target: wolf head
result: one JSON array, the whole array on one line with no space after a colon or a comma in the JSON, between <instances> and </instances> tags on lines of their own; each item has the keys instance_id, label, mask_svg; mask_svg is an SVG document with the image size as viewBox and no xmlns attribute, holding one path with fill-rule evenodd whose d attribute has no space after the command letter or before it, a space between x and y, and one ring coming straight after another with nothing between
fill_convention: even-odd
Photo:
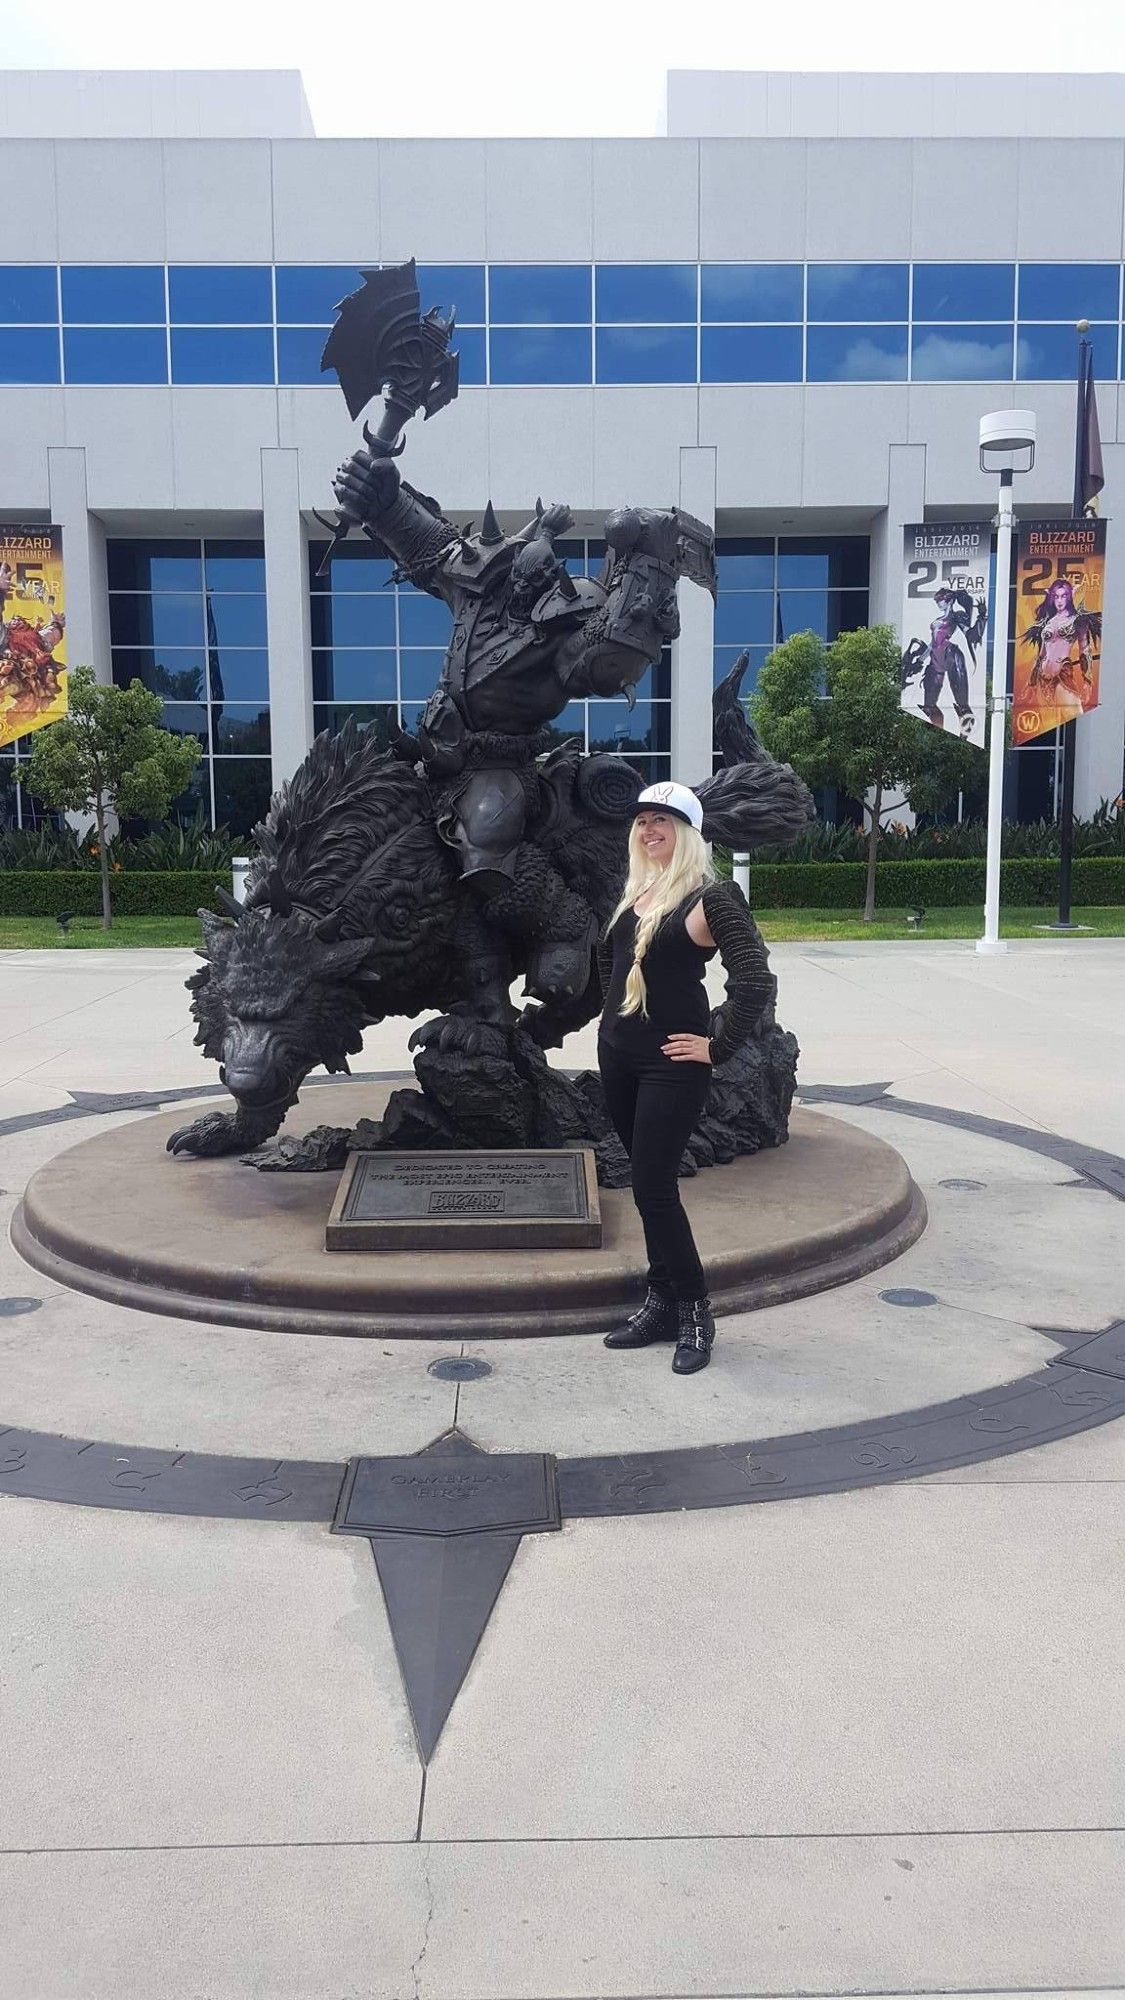
<instances>
[{"instance_id":1,"label":"wolf head","mask_svg":"<svg viewBox=\"0 0 1125 2000\"><path fill-rule=\"evenodd\" d=\"M453 945L456 875L452 859L433 829L423 785L411 769L379 749L374 734L348 724L337 738L319 737L299 771L275 797L265 823L255 830L260 852L248 878L245 908L235 922L202 911L204 968L188 982L203 1052L221 1064L223 1080L239 1102L259 1109L289 1101L313 1067L342 1070L362 1043L363 1029L390 1014L411 1015L455 998L458 967Z\"/></svg>"}]
</instances>

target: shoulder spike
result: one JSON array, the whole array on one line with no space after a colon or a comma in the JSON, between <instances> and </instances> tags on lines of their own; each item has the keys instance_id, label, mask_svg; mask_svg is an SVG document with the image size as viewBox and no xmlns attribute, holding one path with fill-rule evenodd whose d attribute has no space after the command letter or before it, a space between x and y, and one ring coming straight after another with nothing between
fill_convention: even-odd
<instances>
[{"instance_id":1,"label":"shoulder spike","mask_svg":"<svg viewBox=\"0 0 1125 2000\"><path fill-rule=\"evenodd\" d=\"M504 538L503 533L497 520L491 501L488 500L484 514L479 539L482 546L490 547L498 545Z\"/></svg>"}]
</instances>

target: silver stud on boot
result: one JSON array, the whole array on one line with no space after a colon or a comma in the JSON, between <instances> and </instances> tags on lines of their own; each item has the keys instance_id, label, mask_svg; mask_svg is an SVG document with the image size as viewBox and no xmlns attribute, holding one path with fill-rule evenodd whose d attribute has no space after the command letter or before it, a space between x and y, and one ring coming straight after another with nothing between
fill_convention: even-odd
<instances>
[{"instance_id":1,"label":"silver stud on boot","mask_svg":"<svg viewBox=\"0 0 1125 2000\"><path fill-rule=\"evenodd\" d=\"M643 1304L624 1324L611 1330L604 1338L604 1346L614 1350L639 1348L664 1341L677 1340L679 1330L676 1300L650 1286Z\"/></svg>"},{"instance_id":2,"label":"silver stud on boot","mask_svg":"<svg viewBox=\"0 0 1125 2000\"><path fill-rule=\"evenodd\" d=\"M697 1372L708 1365L715 1336L715 1322L710 1298L678 1301L678 1339L672 1365L675 1373L686 1374Z\"/></svg>"}]
</instances>

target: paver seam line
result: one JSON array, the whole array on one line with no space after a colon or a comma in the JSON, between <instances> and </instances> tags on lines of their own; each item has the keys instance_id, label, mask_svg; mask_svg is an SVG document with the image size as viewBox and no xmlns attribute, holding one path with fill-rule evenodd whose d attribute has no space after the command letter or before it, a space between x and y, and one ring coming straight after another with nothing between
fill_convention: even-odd
<instances>
[{"instance_id":1,"label":"paver seam line","mask_svg":"<svg viewBox=\"0 0 1125 2000\"><path fill-rule=\"evenodd\" d=\"M1017 1826L822 1830L699 1832L497 1835L426 1835L419 1844L413 1836L307 1840L120 1843L77 1845L0 1846L0 1859L45 1855L249 1852L402 1848L418 1844L431 1847L622 1846L702 1843L735 1844L929 1841L1110 1836L1125 1837L1125 1824L1077 1826Z\"/></svg>"}]
</instances>

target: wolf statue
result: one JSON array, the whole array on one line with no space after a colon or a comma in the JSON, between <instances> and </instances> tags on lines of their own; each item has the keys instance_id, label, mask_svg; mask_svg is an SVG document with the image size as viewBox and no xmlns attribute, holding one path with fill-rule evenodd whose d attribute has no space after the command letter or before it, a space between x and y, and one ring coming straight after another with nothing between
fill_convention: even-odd
<instances>
[{"instance_id":1,"label":"wolf statue","mask_svg":"<svg viewBox=\"0 0 1125 2000\"><path fill-rule=\"evenodd\" d=\"M481 1012L472 971L483 915L466 893L455 854L438 829L426 778L349 721L337 736L322 735L257 830L259 852L248 877L245 903L225 917L202 911L204 965L188 981L199 1042L236 1102L234 1112L208 1112L172 1136L169 1150L207 1157L239 1152L264 1170L319 1171L342 1165L349 1146L530 1146L587 1141L596 1147L602 1181L620 1185L627 1168L606 1116L596 1075L570 1076L542 1053L598 1014L602 997L594 963L582 991L531 1002L504 1024ZM624 760L563 747L537 764L526 832L535 851L600 927L611 914L625 872L630 810L643 780ZM793 839L810 823L813 802L800 779L765 754L738 700L745 655L715 693L715 734L725 762L697 788L706 838L740 850ZM706 1112L685 1156L684 1171L784 1142L796 1075L796 1039L777 1026L771 1005L750 1043L716 1074ZM346 1071L366 1028L389 1016L411 1017L440 1009L412 1038L419 1089L395 1090L380 1125L325 1128L269 1148L311 1070ZM517 979L541 946L508 938L508 961Z\"/></svg>"},{"instance_id":2,"label":"wolf statue","mask_svg":"<svg viewBox=\"0 0 1125 2000\"><path fill-rule=\"evenodd\" d=\"M525 529L506 535L489 505L478 533L459 528L397 472L404 424L420 409L430 415L457 395L452 315L420 314L414 264L365 275L364 289L343 303L324 360L338 371L353 416L381 389L385 416L338 473L336 543L356 526L396 561L396 576L447 604L453 624L440 679L413 735L398 731L389 750L350 723L334 738L324 735L270 805L241 908L227 898L228 919L203 914L205 967L189 983L203 1052L219 1061L237 1110L206 1115L172 1136L172 1151L208 1156L240 1151L267 1169L318 1170L342 1161L348 1145L553 1145L580 1138L598 1141L603 1178L622 1177L595 1077L570 1079L543 1055L601 1009L593 946L624 880L631 807L643 781L625 760L561 747L546 755L551 723L573 698L632 694L678 628L678 580L716 590L712 532L681 510L621 509L605 522L606 560L598 578L571 578L554 542L574 524L568 508L538 506ZM715 695L715 727L724 767L698 787L707 838L738 850L794 838L814 814L802 781L765 755L738 700L745 656ZM412 1016L438 1010L412 1037L420 1091L394 1092L379 1128L326 1129L269 1147L311 1069L344 1070L366 1027L390 1015ZM703 1136L689 1150L688 1167L785 1139L797 1049L768 1013L756 1041L715 1078ZM510 989L522 976L525 1007L517 1013Z\"/></svg>"}]
</instances>

